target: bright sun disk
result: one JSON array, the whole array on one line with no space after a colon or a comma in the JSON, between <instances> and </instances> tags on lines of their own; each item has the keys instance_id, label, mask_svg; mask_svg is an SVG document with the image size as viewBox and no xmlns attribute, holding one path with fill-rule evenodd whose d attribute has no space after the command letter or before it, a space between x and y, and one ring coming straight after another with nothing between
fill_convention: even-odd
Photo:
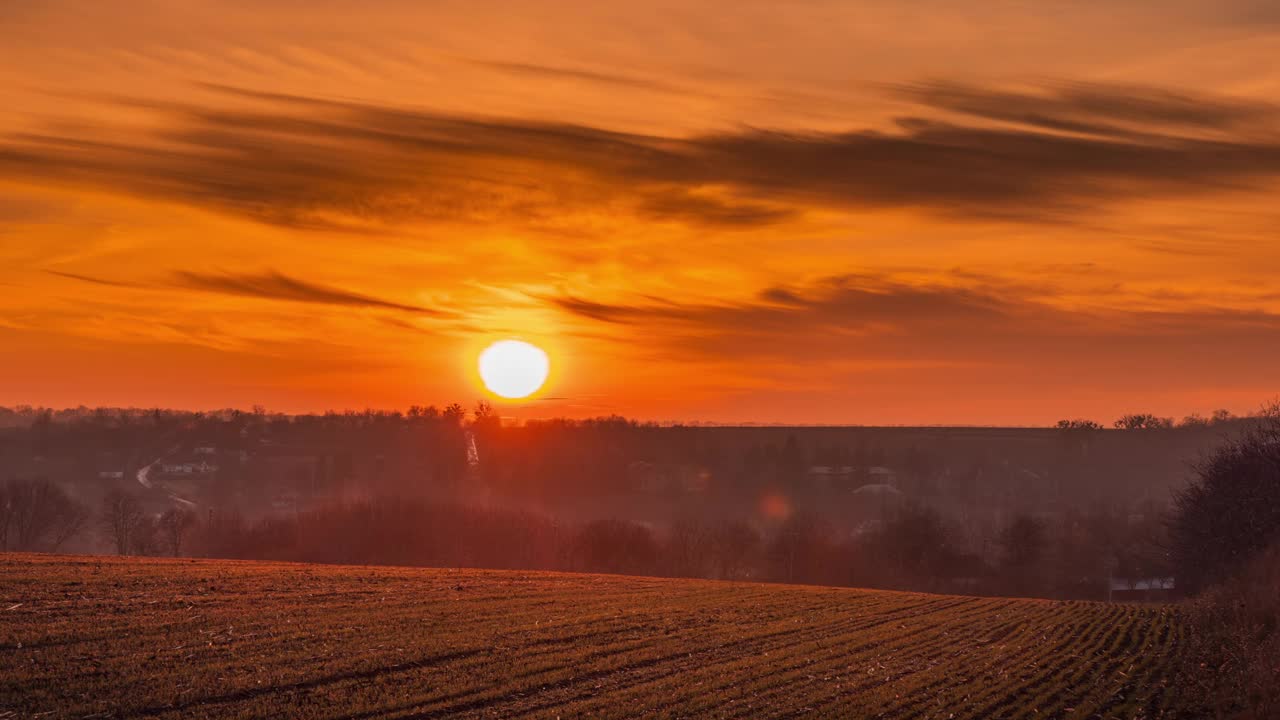
<instances>
[{"instance_id":1,"label":"bright sun disk","mask_svg":"<svg viewBox=\"0 0 1280 720\"><path fill-rule=\"evenodd\" d=\"M517 399L526 397L537 391L546 381L549 371L549 358L543 350L529 343L517 340L502 340L489 345L480 355L478 361L479 373L486 388L494 394L507 399Z\"/></svg>"}]
</instances>

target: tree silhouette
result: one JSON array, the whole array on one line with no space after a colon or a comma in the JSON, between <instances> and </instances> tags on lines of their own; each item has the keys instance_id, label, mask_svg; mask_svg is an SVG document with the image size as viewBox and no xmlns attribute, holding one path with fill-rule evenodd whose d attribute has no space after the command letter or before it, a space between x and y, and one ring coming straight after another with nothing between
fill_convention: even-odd
<instances>
[{"instance_id":1,"label":"tree silhouette","mask_svg":"<svg viewBox=\"0 0 1280 720\"><path fill-rule=\"evenodd\" d=\"M1170 527L1171 552L1177 579L1183 589L1194 592L1231 575L1270 544L1280 540L1280 406L1273 406L1250 428L1224 445L1196 467L1196 480L1176 497L1176 513Z\"/></svg>"},{"instance_id":2,"label":"tree silhouette","mask_svg":"<svg viewBox=\"0 0 1280 720\"><path fill-rule=\"evenodd\" d=\"M117 489L110 492L104 498L102 521L102 527L105 535L114 545L118 555L127 555L135 551L135 545L139 535L139 529L145 520L139 502L134 495Z\"/></svg>"}]
</instances>

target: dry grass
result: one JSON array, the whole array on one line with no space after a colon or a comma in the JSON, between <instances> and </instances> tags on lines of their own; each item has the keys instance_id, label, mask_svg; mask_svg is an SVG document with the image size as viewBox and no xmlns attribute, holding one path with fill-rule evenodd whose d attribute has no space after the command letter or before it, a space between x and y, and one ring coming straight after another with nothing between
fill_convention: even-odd
<instances>
[{"instance_id":1,"label":"dry grass","mask_svg":"<svg viewBox=\"0 0 1280 720\"><path fill-rule=\"evenodd\" d=\"M0 555L0 717L296 718L579 717L893 717L897 718L1150 717L1160 713L1184 623L1167 607L962 597L842 589L547 573L317 566L261 563Z\"/></svg>"},{"instance_id":2,"label":"dry grass","mask_svg":"<svg viewBox=\"0 0 1280 720\"><path fill-rule=\"evenodd\" d=\"M1192 630L1190 641L1183 653L1187 658L1177 682L1178 702L1183 705L1197 705L1203 717L1250 720L1280 717L1280 543L1257 556L1235 577L1205 593L1187 606L1185 614Z\"/></svg>"}]
</instances>

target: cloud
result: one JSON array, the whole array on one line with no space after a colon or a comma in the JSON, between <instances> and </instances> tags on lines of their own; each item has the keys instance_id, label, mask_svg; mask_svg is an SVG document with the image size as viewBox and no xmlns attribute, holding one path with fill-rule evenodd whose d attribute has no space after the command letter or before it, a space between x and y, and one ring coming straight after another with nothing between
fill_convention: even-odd
<instances>
[{"instance_id":1,"label":"cloud","mask_svg":"<svg viewBox=\"0 0 1280 720\"><path fill-rule=\"evenodd\" d=\"M695 304L653 301L634 304L608 304L571 296L543 298L572 314L603 322L633 325L659 323L688 326L711 335L784 334L797 336L824 330L843 333L881 332L910 325L917 328L932 326L936 332L974 322L998 323L1017 317L1013 303L997 295L962 287L934 285L912 285L873 275L846 275L825 278L804 287L774 286L759 290L753 299L739 302Z\"/></svg>"},{"instance_id":2,"label":"cloud","mask_svg":"<svg viewBox=\"0 0 1280 720\"><path fill-rule=\"evenodd\" d=\"M172 276L177 287L209 292L273 300L393 310L417 314L438 316L448 314L443 311L389 300L297 279L275 271L256 273L203 273L187 271L175 271ZM102 286L143 289L162 289L171 285L110 280L82 274L45 269L48 274Z\"/></svg>"},{"instance_id":3,"label":"cloud","mask_svg":"<svg viewBox=\"0 0 1280 720\"><path fill-rule=\"evenodd\" d=\"M654 192L639 203L636 212L647 219L662 220L677 218L696 218L702 224L726 227L752 227L782 222L798 215L797 209L760 202L729 201L711 196L673 189L667 192Z\"/></svg>"},{"instance_id":4,"label":"cloud","mask_svg":"<svg viewBox=\"0 0 1280 720\"><path fill-rule=\"evenodd\" d=\"M1280 120L1280 107L1263 101L1187 94L1159 88L1076 82L1051 84L1031 90L1003 90L942 81L892 86L903 98L938 109L985 119L1026 125L1049 130L1112 136L1136 141L1188 131L1240 131L1275 128Z\"/></svg>"},{"instance_id":5,"label":"cloud","mask_svg":"<svg viewBox=\"0 0 1280 720\"><path fill-rule=\"evenodd\" d=\"M386 309L422 314L438 315L440 311L413 305L400 303L303 281L272 271L259 274L210 274L180 271L174 274L180 285L199 290L251 297L298 302Z\"/></svg>"},{"instance_id":6,"label":"cloud","mask_svg":"<svg viewBox=\"0 0 1280 720\"><path fill-rule=\"evenodd\" d=\"M106 286L119 287L136 287L134 284L130 283L99 278L91 276L63 271L49 270L43 271L48 274L78 281Z\"/></svg>"},{"instance_id":7,"label":"cloud","mask_svg":"<svg viewBox=\"0 0 1280 720\"><path fill-rule=\"evenodd\" d=\"M237 108L254 101L257 109L214 108L175 104L145 106L169 119L160 129L112 142L60 135L21 135L0 146L0 178L84 185L203 207L277 225L306 229L384 230L410 221L559 227L577 217L631 217L713 227L749 228L779 224L810 210L910 207L955 218L1003 218L1026 222L1058 222L1121 200L1192 195L1263 186L1280 176L1280 139L1250 129L1274 119L1270 106L1100 85L1070 85L1022 94L935 83L897 90L935 111L963 113L981 122L961 125L935 117L903 118L895 132L784 133L750 129L680 138L614 132L585 126L443 115L372 105L237 91Z\"/></svg>"},{"instance_id":8,"label":"cloud","mask_svg":"<svg viewBox=\"0 0 1280 720\"><path fill-rule=\"evenodd\" d=\"M674 85L656 80L628 75L576 68L570 68L528 63L474 60L474 65L509 74L529 77L579 81L597 84L670 93L683 94L687 91Z\"/></svg>"},{"instance_id":9,"label":"cloud","mask_svg":"<svg viewBox=\"0 0 1280 720\"><path fill-rule=\"evenodd\" d=\"M1073 377L1092 371L1110 379L1143 369L1172 375L1229 358L1234 364L1260 373L1271 353L1280 352L1280 316L1260 311L1221 309L1191 297L1180 297L1170 310L1137 305L1130 309L1093 309L1062 307L1048 299L1061 295L1056 290L986 279L977 284L965 273L952 273L945 281L909 282L885 276L859 275L834 276L803 285L765 287L742 301L718 303L687 303L652 301L607 303L567 294L542 298L570 315L586 321L621 326L625 337L648 337L664 361L719 361L732 357L745 372L837 367L844 363L870 363L880 367L959 366L1018 369L1021 373L1036 371Z\"/></svg>"}]
</instances>

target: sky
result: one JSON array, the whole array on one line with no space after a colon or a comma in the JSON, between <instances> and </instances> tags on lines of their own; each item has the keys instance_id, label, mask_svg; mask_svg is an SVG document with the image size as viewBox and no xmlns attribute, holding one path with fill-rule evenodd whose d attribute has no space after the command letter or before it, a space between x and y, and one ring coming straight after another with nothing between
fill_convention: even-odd
<instances>
[{"instance_id":1,"label":"sky","mask_svg":"<svg viewBox=\"0 0 1280 720\"><path fill-rule=\"evenodd\" d=\"M539 396L498 406L510 418L620 414L650 420L785 423L1044 425L1061 418L1254 411L1280 393L1280 105L1280 10L1269 0L1073 0L1057 3L943 0L852 2L375 2L348 0L5 0L0 18L0 404L216 408L258 405L291 412L464 403L483 398L475 357L491 341L518 337L547 349L553 374Z\"/></svg>"}]
</instances>

